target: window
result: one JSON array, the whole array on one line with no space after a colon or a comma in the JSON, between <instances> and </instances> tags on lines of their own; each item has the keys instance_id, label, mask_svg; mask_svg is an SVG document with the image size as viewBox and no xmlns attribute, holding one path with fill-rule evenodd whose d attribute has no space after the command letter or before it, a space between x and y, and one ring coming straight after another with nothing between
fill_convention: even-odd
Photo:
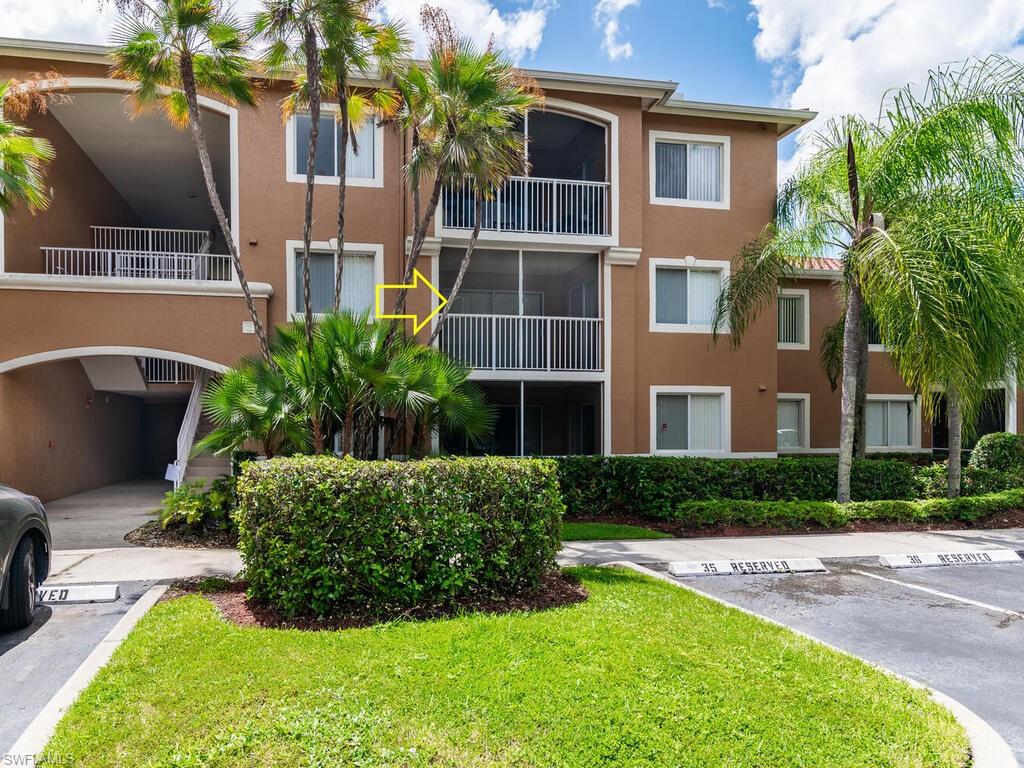
<instances>
[{"instance_id":1,"label":"window","mask_svg":"<svg viewBox=\"0 0 1024 768\"><path fill-rule=\"evenodd\" d=\"M778 348L783 349L798 349L805 350L809 349L809 291L805 289L783 289L778 292Z\"/></svg>"},{"instance_id":2,"label":"window","mask_svg":"<svg viewBox=\"0 0 1024 768\"><path fill-rule=\"evenodd\" d=\"M372 118L367 120L353 132L353 139L349 143L346 155L346 182L366 185L370 182L379 182L379 129ZM338 179L337 150L339 138L340 124L335 119L334 113L321 115L315 160L315 173L320 180ZM295 150L291 159L289 181L304 181L309 145L310 114L298 113L291 123L293 134L292 144Z\"/></svg>"},{"instance_id":3,"label":"window","mask_svg":"<svg viewBox=\"0 0 1024 768\"><path fill-rule=\"evenodd\" d=\"M726 136L710 136L658 131L650 131L650 155L651 203L656 204L727 209L729 205L729 161L730 139Z\"/></svg>"},{"instance_id":4,"label":"window","mask_svg":"<svg viewBox=\"0 0 1024 768\"><path fill-rule=\"evenodd\" d=\"M864 325L869 349L880 351L884 350L884 346L881 339L880 330L875 320L865 309L864 318Z\"/></svg>"},{"instance_id":5,"label":"window","mask_svg":"<svg viewBox=\"0 0 1024 768\"><path fill-rule=\"evenodd\" d=\"M890 399L869 397L866 408L866 442L869 447L878 448L909 448L916 446L916 414L917 406L913 398Z\"/></svg>"},{"instance_id":6,"label":"window","mask_svg":"<svg viewBox=\"0 0 1024 768\"><path fill-rule=\"evenodd\" d=\"M651 400L652 422L651 452L723 453L729 451L729 387L653 387Z\"/></svg>"},{"instance_id":7,"label":"window","mask_svg":"<svg viewBox=\"0 0 1024 768\"><path fill-rule=\"evenodd\" d=\"M651 259L651 331L686 332L710 333L713 321L715 306L722 289L722 285L728 266L727 262L706 262L697 260Z\"/></svg>"},{"instance_id":8,"label":"window","mask_svg":"<svg viewBox=\"0 0 1024 768\"><path fill-rule=\"evenodd\" d=\"M375 261L373 255L345 253L344 260L341 309L359 313L372 311L374 306L375 272ZM335 286L335 256L333 252L311 252L309 260L311 302L315 313L324 313L333 309ZM302 249L293 252L293 290L295 311L299 313L305 312L303 289L303 266Z\"/></svg>"},{"instance_id":9,"label":"window","mask_svg":"<svg viewBox=\"0 0 1024 768\"><path fill-rule=\"evenodd\" d=\"M809 394L787 394L779 393L777 403L777 451L806 450L809 445L808 424Z\"/></svg>"}]
</instances>

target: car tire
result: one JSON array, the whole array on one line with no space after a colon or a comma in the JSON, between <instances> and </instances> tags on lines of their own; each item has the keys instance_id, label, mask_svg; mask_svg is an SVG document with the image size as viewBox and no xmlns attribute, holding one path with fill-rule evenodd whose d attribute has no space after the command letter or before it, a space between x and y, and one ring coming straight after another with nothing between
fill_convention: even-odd
<instances>
[{"instance_id":1,"label":"car tire","mask_svg":"<svg viewBox=\"0 0 1024 768\"><path fill-rule=\"evenodd\" d=\"M36 576L34 542L30 536L25 536L19 543L12 559L8 581L8 607L0 610L0 629L21 629L31 624L36 604Z\"/></svg>"}]
</instances>

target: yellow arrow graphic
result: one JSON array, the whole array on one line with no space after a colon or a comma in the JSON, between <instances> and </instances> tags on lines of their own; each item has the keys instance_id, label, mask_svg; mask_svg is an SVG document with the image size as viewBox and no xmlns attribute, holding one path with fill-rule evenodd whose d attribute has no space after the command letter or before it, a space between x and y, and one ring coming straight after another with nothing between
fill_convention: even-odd
<instances>
[{"instance_id":1,"label":"yellow arrow graphic","mask_svg":"<svg viewBox=\"0 0 1024 768\"><path fill-rule=\"evenodd\" d=\"M378 319L412 319L414 323L414 333L418 333L449 301L418 269L414 269L414 279L412 285L392 284L376 284L375 314ZM416 314L386 314L382 311L383 297L384 290L389 289L396 290L407 289L411 291L419 287L421 283L437 298L438 302L436 307L426 316L421 321Z\"/></svg>"}]
</instances>

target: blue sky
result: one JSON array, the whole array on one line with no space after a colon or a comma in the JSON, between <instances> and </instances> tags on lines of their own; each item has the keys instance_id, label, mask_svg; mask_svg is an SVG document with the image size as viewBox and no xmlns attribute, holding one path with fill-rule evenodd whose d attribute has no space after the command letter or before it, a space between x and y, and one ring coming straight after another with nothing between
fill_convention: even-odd
<instances>
[{"instance_id":1,"label":"blue sky","mask_svg":"<svg viewBox=\"0 0 1024 768\"><path fill-rule=\"evenodd\" d=\"M814 129L830 116L852 112L876 116L881 97L888 88L924 81L930 68L969 57L1000 53L1024 59L1024 3L1019 0L430 0L447 11L460 31L483 45L490 38L524 66L678 81L686 99L814 109L820 117L795 138L780 144L780 175L784 175L807 154ZM77 42L105 42L115 16L112 2L94 0L0 0L0 35ZM404 22L421 50L424 37L417 23L422 0L378 0L378 13ZM244 17L258 7L260 0L226 0Z\"/></svg>"}]
</instances>

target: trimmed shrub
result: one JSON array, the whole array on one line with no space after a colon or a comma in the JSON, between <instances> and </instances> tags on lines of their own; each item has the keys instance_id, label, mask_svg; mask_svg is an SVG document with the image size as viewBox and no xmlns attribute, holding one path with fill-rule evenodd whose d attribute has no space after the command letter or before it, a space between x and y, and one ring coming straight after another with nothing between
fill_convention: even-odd
<instances>
[{"instance_id":1,"label":"trimmed shrub","mask_svg":"<svg viewBox=\"0 0 1024 768\"><path fill-rule=\"evenodd\" d=\"M962 494L975 496L999 492L1024 486L1024 473L985 468L969 465L963 468L961 487ZM918 484L918 498L946 498L947 491L948 461L943 460L924 466L916 467L915 474Z\"/></svg>"},{"instance_id":2,"label":"trimmed shrub","mask_svg":"<svg viewBox=\"0 0 1024 768\"><path fill-rule=\"evenodd\" d=\"M665 520L672 519L680 502L715 500L788 501L827 501L836 498L837 458L827 456L782 457L775 459L730 459L653 456L570 456L557 459L561 489L569 513L580 515L626 515ZM919 484L912 464L898 460L869 459L855 462L852 477L852 493L855 500L910 499L917 497Z\"/></svg>"},{"instance_id":3,"label":"trimmed shrub","mask_svg":"<svg viewBox=\"0 0 1024 768\"><path fill-rule=\"evenodd\" d=\"M367 462L329 457L296 457L244 464L239 481L239 541L251 596L271 604L289 616L304 614L324 616L349 608L383 616L410 609L451 605L468 596L495 597L537 588L543 576L556 567L555 557L560 547L560 524L564 509L557 482L556 466L550 461L494 458L437 459L412 462Z\"/></svg>"},{"instance_id":4,"label":"trimmed shrub","mask_svg":"<svg viewBox=\"0 0 1024 768\"><path fill-rule=\"evenodd\" d=\"M813 501L759 501L727 500L682 502L676 506L672 520L697 528L720 524L780 528L802 528L806 527L839 528L857 521L902 522L958 522L971 523L992 514L1024 508L1024 489L1015 489L1002 492L956 499L898 500L882 500L859 502L842 505L835 502Z\"/></svg>"},{"instance_id":5,"label":"trimmed shrub","mask_svg":"<svg viewBox=\"0 0 1024 768\"><path fill-rule=\"evenodd\" d=\"M971 453L969 466L973 469L995 470L1012 473L1018 476L1024 475L1024 435L1019 435L1007 433L993 433L984 435L980 438Z\"/></svg>"}]
</instances>

